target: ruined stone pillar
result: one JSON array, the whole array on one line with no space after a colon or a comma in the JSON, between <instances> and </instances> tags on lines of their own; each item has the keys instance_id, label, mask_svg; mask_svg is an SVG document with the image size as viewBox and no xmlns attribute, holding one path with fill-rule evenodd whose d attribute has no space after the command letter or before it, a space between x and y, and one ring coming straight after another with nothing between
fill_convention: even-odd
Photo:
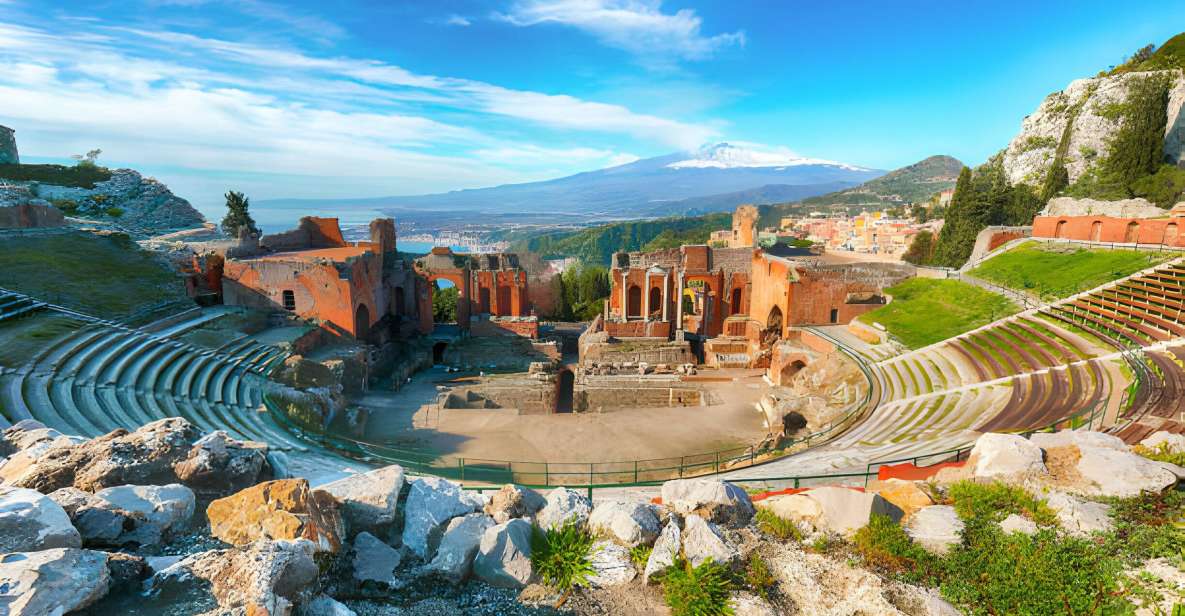
<instances>
[{"instance_id":1,"label":"ruined stone pillar","mask_svg":"<svg viewBox=\"0 0 1185 616\"><path fill-rule=\"evenodd\" d=\"M643 296L642 300L643 304L643 320L649 323L651 310L650 303L650 295L651 273L648 269L644 274Z\"/></svg>"},{"instance_id":2,"label":"ruined stone pillar","mask_svg":"<svg viewBox=\"0 0 1185 616\"><path fill-rule=\"evenodd\" d=\"M628 288L627 271L623 269L622 272L621 297L621 313L623 322L628 321Z\"/></svg>"},{"instance_id":3,"label":"ruined stone pillar","mask_svg":"<svg viewBox=\"0 0 1185 616\"><path fill-rule=\"evenodd\" d=\"M669 304L668 293L668 289L670 281L670 272L664 272L663 280L662 303L662 319L664 322L668 321L668 308Z\"/></svg>"},{"instance_id":4,"label":"ruined stone pillar","mask_svg":"<svg viewBox=\"0 0 1185 616\"><path fill-rule=\"evenodd\" d=\"M682 270L677 274L676 297L676 330L683 330L683 296L684 276Z\"/></svg>"}]
</instances>

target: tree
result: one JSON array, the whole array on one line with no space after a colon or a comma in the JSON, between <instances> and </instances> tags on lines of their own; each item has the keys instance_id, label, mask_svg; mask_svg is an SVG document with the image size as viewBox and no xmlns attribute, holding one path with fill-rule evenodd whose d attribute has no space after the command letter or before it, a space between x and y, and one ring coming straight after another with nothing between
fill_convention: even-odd
<instances>
[{"instance_id":1,"label":"tree","mask_svg":"<svg viewBox=\"0 0 1185 616\"><path fill-rule=\"evenodd\" d=\"M975 207L972 183L972 173L970 168L964 166L960 172L951 202L947 210L944 225L935 247L932 261L938 265L956 267L962 264L970 253L971 247L967 246L965 251L962 246L967 243L968 230L973 226L969 221ZM971 236L971 243L974 242L975 231Z\"/></svg>"},{"instance_id":2,"label":"tree","mask_svg":"<svg viewBox=\"0 0 1185 616\"><path fill-rule=\"evenodd\" d=\"M902 260L917 265L925 265L929 263L933 257L935 247L933 234L928 230L921 230L914 238L909 248L902 257Z\"/></svg>"},{"instance_id":3,"label":"tree","mask_svg":"<svg viewBox=\"0 0 1185 616\"><path fill-rule=\"evenodd\" d=\"M238 238L242 229L258 234L258 228L249 213L249 199L241 192L230 191L225 194L227 213L222 222L221 227L224 233L233 238Z\"/></svg>"},{"instance_id":4,"label":"tree","mask_svg":"<svg viewBox=\"0 0 1185 616\"><path fill-rule=\"evenodd\" d=\"M101 149L96 148L88 151L85 155L72 155L71 158L76 161L79 166L96 166L98 156L102 153Z\"/></svg>"},{"instance_id":5,"label":"tree","mask_svg":"<svg viewBox=\"0 0 1185 616\"><path fill-rule=\"evenodd\" d=\"M458 289L454 286L443 289L440 289L439 284L434 281L434 291L432 299L433 317L434 322L439 323L453 323L457 321L457 305L459 294Z\"/></svg>"},{"instance_id":6,"label":"tree","mask_svg":"<svg viewBox=\"0 0 1185 616\"><path fill-rule=\"evenodd\" d=\"M1169 93L1169 81L1161 75L1153 75L1139 79L1132 84L1124 104L1123 121L1109 146L1108 155L1102 166L1101 175L1104 184L1110 184L1125 190L1128 197L1135 196L1133 185L1142 178L1156 173L1164 159L1164 130L1167 123L1167 109Z\"/></svg>"}]
</instances>

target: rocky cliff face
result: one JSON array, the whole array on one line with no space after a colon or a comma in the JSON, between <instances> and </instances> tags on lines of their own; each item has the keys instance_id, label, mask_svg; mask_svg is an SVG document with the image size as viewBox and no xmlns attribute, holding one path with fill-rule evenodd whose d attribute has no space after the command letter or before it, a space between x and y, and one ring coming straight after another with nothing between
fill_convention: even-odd
<instances>
[{"instance_id":1,"label":"rocky cliff face","mask_svg":"<svg viewBox=\"0 0 1185 616\"><path fill-rule=\"evenodd\" d=\"M1155 74L1148 72L1131 72L1112 76L1075 80L1065 89L1048 95L1035 112L1023 121L1021 131L1010 143L1004 153L1004 168L1010 182L1039 185L1052 162L1068 123L1072 122L1068 135L1069 141L1065 160L1070 182L1075 181L1093 164L1107 153L1108 145L1122 122L1116 109L1123 104L1134 81ZM1170 88L1165 137L1165 154L1171 162L1180 163L1185 157L1185 116L1181 113L1185 100L1185 77L1180 69L1160 72L1172 74L1175 81Z\"/></svg>"},{"instance_id":2,"label":"rocky cliff face","mask_svg":"<svg viewBox=\"0 0 1185 616\"><path fill-rule=\"evenodd\" d=\"M4 164L19 163L19 157L13 129L0 125L0 164Z\"/></svg>"}]
</instances>

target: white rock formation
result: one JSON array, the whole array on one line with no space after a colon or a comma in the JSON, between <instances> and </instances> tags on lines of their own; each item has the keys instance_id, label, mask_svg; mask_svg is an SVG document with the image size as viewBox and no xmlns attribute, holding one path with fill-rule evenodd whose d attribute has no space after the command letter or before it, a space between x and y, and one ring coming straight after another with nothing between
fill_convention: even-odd
<instances>
[{"instance_id":1,"label":"white rock formation","mask_svg":"<svg viewBox=\"0 0 1185 616\"><path fill-rule=\"evenodd\" d=\"M1041 448L1023 437L1017 435L994 433L985 433L978 438L970 453L967 465L975 477L992 477L1013 476L1028 473L1042 473L1046 472Z\"/></svg>"},{"instance_id":2,"label":"white rock formation","mask_svg":"<svg viewBox=\"0 0 1185 616\"><path fill-rule=\"evenodd\" d=\"M513 518L533 516L547 504L545 499L536 491L513 484L507 484L491 495L484 508L485 512L491 516L496 523L503 523Z\"/></svg>"},{"instance_id":3,"label":"white rock formation","mask_svg":"<svg viewBox=\"0 0 1185 616\"><path fill-rule=\"evenodd\" d=\"M1032 535L1038 532L1038 526L1032 521L1018 514L1010 514L1000 522L1000 529L1007 534L1018 532L1027 535Z\"/></svg>"},{"instance_id":4,"label":"white rock formation","mask_svg":"<svg viewBox=\"0 0 1185 616\"><path fill-rule=\"evenodd\" d=\"M0 487L0 553L13 552L28 552L56 548L81 548L81 537L63 508L49 498L31 489Z\"/></svg>"},{"instance_id":5,"label":"white rock formation","mask_svg":"<svg viewBox=\"0 0 1185 616\"><path fill-rule=\"evenodd\" d=\"M569 488L559 487L548 493L545 506L539 510L536 519L537 525L546 530L562 527L565 523L572 522L581 525L586 523L591 512L591 504L587 497Z\"/></svg>"},{"instance_id":6,"label":"white rock formation","mask_svg":"<svg viewBox=\"0 0 1185 616\"><path fill-rule=\"evenodd\" d=\"M475 513L455 518L450 521L434 557L427 568L440 574L454 584L460 583L468 577L471 571L473 561L478 551L484 532L495 525L494 519L487 515Z\"/></svg>"},{"instance_id":7,"label":"white rock formation","mask_svg":"<svg viewBox=\"0 0 1185 616\"><path fill-rule=\"evenodd\" d=\"M356 536L353 543L354 550L353 567L353 573L354 579L360 582L373 582L387 586L396 586L394 571L400 564L403 556L399 551L391 547L370 533L363 531Z\"/></svg>"},{"instance_id":8,"label":"white rock formation","mask_svg":"<svg viewBox=\"0 0 1185 616\"><path fill-rule=\"evenodd\" d=\"M885 515L899 522L904 513L879 495L841 487L820 487L796 494L771 496L758 502L759 506L770 510L780 517L796 522L810 532L830 532L850 536L868 523L873 513Z\"/></svg>"},{"instance_id":9,"label":"white rock formation","mask_svg":"<svg viewBox=\"0 0 1185 616\"><path fill-rule=\"evenodd\" d=\"M715 523L705 520L698 515L692 514L685 517L684 522L682 545L684 555L692 566L697 566L710 559L717 563L726 564L738 558L739 554L737 548L729 543Z\"/></svg>"},{"instance_id":10,"label":"white rock formation","mask_svg":"<svg viewBox=\"0 0 1185 616\"><path fill-rule=\"evenodd\" d=\"M642 503L604 502L594 508L588 522L590 530L594 533L608 537L628 547L652 543L661 531L659 520L650 507Z\"/></svg>"},{"instance_id":11,"label":"white rock formation","mask_svg":"<svg viewBox=\"0 0 1185 616\"><path fill-rule=\"evenodd\" d=\"M1110 507L1104 504L1088 501L1060 492L1052 492L1044 496L1046 504L1056 513L1059 523L1066 532L1072 535L1084 537L1097 532L1106 532L1114 528L1110 516Z\"/></svg>"},{"instance_id":12,"label":"white rock formation","mask_svg":"<svg viewBox=\"0 0 1185 616\"><path fill-rule=\"evenodd\" d=\"M11 616L33 616L60 615L87 607L107 594L111 580L107 565L106 553L72 548L55 548L33 552L13 552L0 555L0 611Z\"/></svg>"},{"instance_id":13,"label":"white rock formation","mask_svg":"<svg viewBox=\"0 0 1185 616\"><path fill-rule=\"evenodd\" d=\"M412 482L405 508L402 538L403 544L416 555L423 559L431 559L430 545L443 531L445 526L452 518L477 511L481 504L473 495L465 493L459 485L440 478L419 478Z\"/></svg>"},{"instance_id":14,"label":"white rock formation","mask_svg":"<svg viewBox=\"0 0 1185 616\"><path fill-rule=\"evenodd\" d=\"M534 572L531 560L531 550L530 541L532 530L531 524L521 519L513 519L505 523L488 528L482 536L478 552L473 565L473 572L475 577L493 586L508 588L522 588L533 581Z\"/></svg>"},{"instance_id":15,"label":"white rock formation","mask_svg":"<svg viewBox=\"0 0 1185 616\"><path fill-rule=\"evenodd\" d=\"M680 552L682 543L681 530L676 520L671 520L664 527L654 545L644 570L644 582L650 584L652 576L661 573L674 564Z\"/></svg>"},{"instance_id":16,"label":"white rock formation","mask_svg":"<svg viewBox=\"0 0 1185 616\"><path fill-rule=\"evenodd\" d=\"M953 547L961 542L964 523L958 516L954 507L945 505L935 505L920 509L911 516L904 527L905 532L917 543L930 552L941 555L945 554Z\"/></svg>"},{"instance_id":17,"label":"white rock formation","mask_svg":"<svg viewBox=\"0 0 1185 616\"><path fill-rule=\"evenodd\" d=\"M615 586L628 583L638 575L631 560L629 550L623 546L608 540L601 540L594 543L591 549L590 563L594 572L589 578L589 585L595 588L601 588Z\"/></svg>"},{"instance_id":18,"label":"white rock formation","mask_svg":"<svg viewBox=\"0 0 1185 616\"><path fill-rule=\"evenodd\" d=\"M696 513L711 521L731 527L740 527L748 523L756 511L747 493L739 487L723 481L711 479L682 479L665 482L662 487L661 494L663 504L680 514Z\"/></svg>"},{"instance_id":19,"label":"white rock formation","mask_svg":"<svg viewBox=\"0 0 1185 616\"><path fill-rule=\"evenodd\" d=\"M1165 431L1157 431L1140 442L1140 445L1153 450L1160 449L1163 445L1170 453L1180 453L1185 452L1185 435L1172 433Z\"/></svg>"},{"instance_id":20,"label":"white rock formation","mask_svg":"<svg viewBox=\"0 0 1185 616\"><path fill-rule=\"evenodd\" d=\"M356 474L319 487L334 496L341 504L341 514L352 534L363 531L372 532L380 532L393 523L396 517L398 500L404 483L404 471L400 465L391 465L369 472Z\"/></svg>"}]
</instances>

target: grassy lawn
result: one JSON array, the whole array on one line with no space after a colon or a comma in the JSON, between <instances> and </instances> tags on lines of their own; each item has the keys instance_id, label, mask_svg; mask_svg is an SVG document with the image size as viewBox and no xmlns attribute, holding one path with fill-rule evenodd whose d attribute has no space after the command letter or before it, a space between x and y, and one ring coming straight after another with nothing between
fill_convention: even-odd
<instances>
[{"instance_id":1,"label":"grassy lawn","mask_svg":"<svg viewBox=\"0 0 1185 616\"><path fill-rule=\"evenodd\" d=\"M122 236L101 236L84 232L6 237L0 242L0 286L64 305L97 316L117 319L142 308L185 297L184 285L181 279L151 253L143 250Z\"/></svg>"},{"instance_id":2,"label":"grassy lawn","mask_svg":"<svg viewBox=\"0 0 1185 616\"><path fill-rule=\"evenodd\" d=\"M861 316L860 320L870 324L879 323L910 348L919 348L949 338L1019 311L1017 306L1004 297L969 284L955 280L941 280L922 278L913 278L886 290L894 299L889 304Z\"/></svg>"},{"instance_id":3,"label":"grassy lawn","mask_svg":"<svg viewBox=\"0 0 1185 616\"><path fill-rule=\"evenodd\" d=\"M989 260L968 273L973 276L1007 287L1031 293L1045 300L1060 299L1122 277L1164 261L1170 255L1126 250L1095 250L1069 246L1060 246L1028 242Z\"/></svg>"}]
</instances>

